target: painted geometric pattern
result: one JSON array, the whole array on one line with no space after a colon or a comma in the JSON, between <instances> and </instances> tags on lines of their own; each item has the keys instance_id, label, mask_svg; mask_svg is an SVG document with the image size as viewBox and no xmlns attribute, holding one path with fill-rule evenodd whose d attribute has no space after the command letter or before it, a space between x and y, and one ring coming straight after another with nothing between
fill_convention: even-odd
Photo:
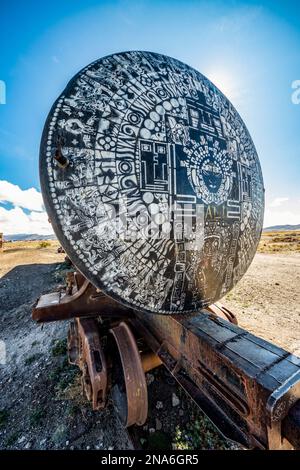
<instances>
[{"instance_id":1,"label":"painted geometric pattern","mask_svg":"<svg viewBox=\"0 0 300 470\"><path fill-rule=\"evenodd\" d=\"M136 51L116 54L100 59L86 67L73 78L52 108L44 129L40 157L40 174L45 205L57 236L77 268L96 286L117 300L137 309L158 313L184 313L194 311L219 299L237 283L251 263L261 234L264 206L264 188L258 156L250 136L241 118L228 100L210 81L197 71L177 60L160 54ZM62 169L54 157L59 144L69 164Z\"/></svg>"}]
</instances>

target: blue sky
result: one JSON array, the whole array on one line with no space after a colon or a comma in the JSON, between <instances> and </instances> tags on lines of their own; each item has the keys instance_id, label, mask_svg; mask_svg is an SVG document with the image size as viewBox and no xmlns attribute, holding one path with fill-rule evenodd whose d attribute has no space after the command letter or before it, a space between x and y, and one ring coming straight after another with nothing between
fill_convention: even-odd
<instances>
[{"instance_id":1,"label":"blue sky","mask_svg":"<svg viewBox=\"0 0 300 470\"><path fill-rule=\"evenodd\" d=\"M266 211L265 226L280 223L300 224L300 171L300 105L292 102L292 83L300 78L300 3L295 1L166 1L104 1L98 0L2 1L0 7L0 79L6 83L6 104L0 104L0 188L0 230L47 231L46 216L42 211L39 192L38 165L39 143L44 122L53 102L74 74L90 62L107 54L123 50L139 49L160 52L177 58L193 66L209 78L227 95L243 118L252 136L261 161L266 190ZM17 217L19 224L13 225Z\"/></svg>"}]
</instances>

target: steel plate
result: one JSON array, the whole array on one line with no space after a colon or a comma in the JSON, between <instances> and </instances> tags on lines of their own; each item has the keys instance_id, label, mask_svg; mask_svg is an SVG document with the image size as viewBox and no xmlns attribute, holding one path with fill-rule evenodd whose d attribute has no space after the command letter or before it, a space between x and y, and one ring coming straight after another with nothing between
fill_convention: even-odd
<instances>
[{"instance_id":1,"label":"steel plate","mask_svg":"<svg viewBox=\"0 0 300 470\"><path fill-rule=\"evenodd\" d=\"M168 314L191 312L217 301L235 285L245 272L253 259L262 230L264 203L263 181L258 157L250 136L240 116L224 95L202 74L182 62L160 54L136 51L116 54L97 60L78 73L69 83L50 111L43 133L40 155L40 175L44 202L55 232L67 254L86 278L113 298L129 306L143 311Z\"/></svg>"}]
</instances>

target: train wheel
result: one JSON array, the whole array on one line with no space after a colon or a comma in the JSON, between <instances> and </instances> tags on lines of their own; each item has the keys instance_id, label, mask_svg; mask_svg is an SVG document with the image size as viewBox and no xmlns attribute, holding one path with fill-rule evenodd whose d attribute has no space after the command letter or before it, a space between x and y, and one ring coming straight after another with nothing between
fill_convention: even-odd
<instances>
[{"instance_id":1,"label":"train wheel","mask_svg":"<svg viewBox=\"0 0 300 470\"><path fill-rule=\"evenodd\" d=\"M122 322L118 325L110 330L116 345L113 352L112 373L112 386L111 395L116 410L124 426L128 427L135 424L139 425L143 425L147 419L148 409L148 401L147 386L141 358L136 341L131 330L125 322Z\"/></svg>"}]
</instances>

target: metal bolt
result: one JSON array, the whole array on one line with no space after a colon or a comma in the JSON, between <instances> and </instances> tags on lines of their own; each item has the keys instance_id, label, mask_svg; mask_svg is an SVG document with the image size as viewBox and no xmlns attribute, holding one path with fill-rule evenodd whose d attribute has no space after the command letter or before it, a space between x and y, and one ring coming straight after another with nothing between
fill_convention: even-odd
<instances>
[{"instance_id":1,"label":"metal bolt","mask_svg":"<svg viewBox=\"0 0 300 470\"><path fill-rule=\"evenodd\" d=\"M63 155L61 150L61 146L59 145L55 152L54 158L58 163L58 164L61 168L65 168L68 166L69 162L69 160Z\"/></svg>"}]
</instances>

